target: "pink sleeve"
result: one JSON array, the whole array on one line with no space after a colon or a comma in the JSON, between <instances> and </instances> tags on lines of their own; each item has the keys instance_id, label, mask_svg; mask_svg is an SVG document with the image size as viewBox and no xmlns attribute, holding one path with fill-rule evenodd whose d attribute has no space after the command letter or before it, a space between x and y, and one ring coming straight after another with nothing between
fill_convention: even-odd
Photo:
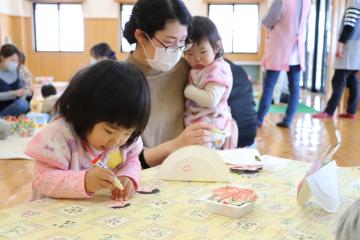
<instances>
[{"instance_id":1,"label":"pink sleeve","mask_svg":"<svg viewBox=\"0 0 360 240\"><path fill-rule=\"evenodd\" d=\"M135 186L136 191L140 183L140 179L141 165L139 159L139 155L141 152L143 148L143 143L141 137L139 137L137 141L129 146L125 151L124 158L125 156L125 163L123 167L116 172L116 176L125 176L131 178Z\"/></svg>"},{"instance_id":2,"label":"pink sleeve","mask_svg":"<svg viewBox=\"0 0 360 240\"><path fill-rule=\"evenodd\" d=\"M86 170L81 171L65 170L60 170L40 161L36 161L35 164L33 176L33 184L37 191L44 195L48 197L59 198L89 198L94 194L88 193L85 189L85 178Z\"/></svg>"}]
</instances>

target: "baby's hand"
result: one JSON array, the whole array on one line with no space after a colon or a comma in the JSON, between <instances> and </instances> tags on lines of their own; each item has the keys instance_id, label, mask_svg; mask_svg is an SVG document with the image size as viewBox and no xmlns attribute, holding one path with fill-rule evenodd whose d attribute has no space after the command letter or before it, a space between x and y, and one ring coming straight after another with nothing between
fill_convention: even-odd
<instances>
[{"instance_id":1,"label":"baby's hand","mask_svg":"<svg viewBox=\"0 0 360 240\"><path fill-rule=\"evenodd\" d=\"M107 169L97 167L93 167L86 172L85 179L85 187L87 192L96 192L104 188L109 188L113 187L114 180L114 176L115 177L113 172Z\"/></svg>"},{"instance_id":2,"label":"baby's hand","mask_svg":"<svg viewBox=\"0 0 360 240\"><path fill-rule=\"evenodd\" d=\"M112 198L113 200L122 201L127 201L131 198L132 198L135 192L135 187L131 179L127 177L123 176L118 177L118 178L121 182L124 188L124 190L121 190L115 187L112 188Z\"/></svg>"}]
</instances>

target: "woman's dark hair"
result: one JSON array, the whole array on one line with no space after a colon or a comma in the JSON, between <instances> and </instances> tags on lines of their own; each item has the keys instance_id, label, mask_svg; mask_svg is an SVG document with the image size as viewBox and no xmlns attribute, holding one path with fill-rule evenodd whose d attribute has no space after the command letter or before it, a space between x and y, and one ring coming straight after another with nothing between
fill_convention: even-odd
<instances>
[{"instance_id":1,"label":"woman's dark hair","mask_svg":"<svg viewBox=\"0 0 360 240\"><path fill-rule=\"evenodd\" d=\"M213 49L216 54L215 53L215 58L219 58L219 57L223 56L224 52L223 48L221 44L221 37L218 31L216 26L209 18L200 16L194 16L192 19L192 26L191 31L190 33L192 42L195 43L199 44L202 40L208 40ZM219 44L220 41L220 46Z\"/></svg>"},{"instance_id":2,"label":"woman's dark hair","mask_svg":"<svg viewBox=\"0 0 360 240\"><path fill-rule=\"evenodd\" d=\"M141 71L134 64L110 60L105 60L80 71L73 77L65 91L56 103L55 107L68 123L72 125L76 133L82 140L86 140L86 137L97 123L104 122L127 128L135 128L135 130L127 142L127 144L133 143L143 131L147 124L150 113L150 93L149 86L145 77Z\"/></svg>"},{"instance_id":3,"label":"woman's dark hair","mask_svg":"<svg viewBox=\"0 0 360 240\"><path fill-rule=\"evenodd\" d=\"M107 43L103 42L101 43L99 43L93 46L90 51L91 55L96 58L101 57L106 57L109 59L116 60L116 54Z\"/></svg>"},{"instance_id":4,"label":"woman's dark hair","mask_svg":"<svg viewBox=\"0 0 360 240\"><path fill-rule=\"evenodd\" d=\"M5 44L1 47L0 52L0 56L1 56L5 58L9 57L15 54L18 55L20 61L20 57L21 59L20 51L16 48L17 47L11 44Z\"/></svg>"},{"instance_id":5,"label":"woman's dark hair","mask_svg":"<svg viewBox=\"0 0 360 240\"><path fill-rule=\"evenodd\" d=\"M46 84L48 85L43 85L41 89L41 93L44 99L45 98L46 98L52 95L56 95L57 93L57 91L53 84Z\"/></svg>"},{"instance_id":6,"label":"woman's dark hair","mask_svg":"<svg viewBox=\"0 0 360 240\"><path fill-rule=\"evenodd\" d=\"M148 34L151 39L158 30L163 30L168 20L177 20L183 25L188 26L188 31L191 24L191 15L182 0L138 0L134 6L132 12L130 19L125 25L123 35L127 40L131 44L136 43L136 39L134 35L136 29L140 29Z\"/></svg>"},{"instance_id":7,"label":"woman's dark hair","mask_svg":"<svg viewBox=\"0 0 360 240\"><path fill-rule=\"evenodd\" d=\"M25 65L26 59L26 57L24 53L22 52L20 52L20 64Z\"/></svg>"}]
</instances>

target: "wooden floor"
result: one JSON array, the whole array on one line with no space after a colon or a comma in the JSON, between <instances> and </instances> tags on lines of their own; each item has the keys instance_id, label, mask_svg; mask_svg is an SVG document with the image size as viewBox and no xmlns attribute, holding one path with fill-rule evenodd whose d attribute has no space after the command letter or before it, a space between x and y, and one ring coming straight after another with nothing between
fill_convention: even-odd
<instances>
[{"instance_id":1,"label":"wooden floor","mask_svg":"<svg viewBox=\"0 0 360 240\"><path fill-rule=\"evenodd\" d=\"M322 120L312 119L310 114L298 114L290 130L276 127L276 123L281 120L281 114L269 114L266 119L262 127L258 129L257 140L257 147L262 154L266 154L303 161L311 162L321 155L327 145L335 142L335 128L339 128L342 135L343 143L335 158L339 166L360 166L360 120L347 120L334 118L334 120ZM31 191L31 179L33 162L29 160L0 160L0 208L8 208L28 201ZM306 104L314 106L317 110L323 108L324 102L320 97L307 94L303 99Z\"/></svg>"}]
</instances>

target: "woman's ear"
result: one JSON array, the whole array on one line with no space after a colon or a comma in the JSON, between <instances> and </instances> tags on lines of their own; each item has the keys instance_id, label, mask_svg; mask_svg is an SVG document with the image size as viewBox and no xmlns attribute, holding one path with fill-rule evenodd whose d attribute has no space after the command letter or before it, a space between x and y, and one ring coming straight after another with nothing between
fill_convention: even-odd
<instances>
[{"instance_id":1,"label":"woman's ear","mask_svg":"<svg viewBox=\"0 0 360 240\"><path fill-rule=\"evenodd\" d=\"M134 36L137 41L137 43L144 44L144 42L146 39L145 32L139 29L136 29L134 35Z\"/></svg>"}]
</instances>

